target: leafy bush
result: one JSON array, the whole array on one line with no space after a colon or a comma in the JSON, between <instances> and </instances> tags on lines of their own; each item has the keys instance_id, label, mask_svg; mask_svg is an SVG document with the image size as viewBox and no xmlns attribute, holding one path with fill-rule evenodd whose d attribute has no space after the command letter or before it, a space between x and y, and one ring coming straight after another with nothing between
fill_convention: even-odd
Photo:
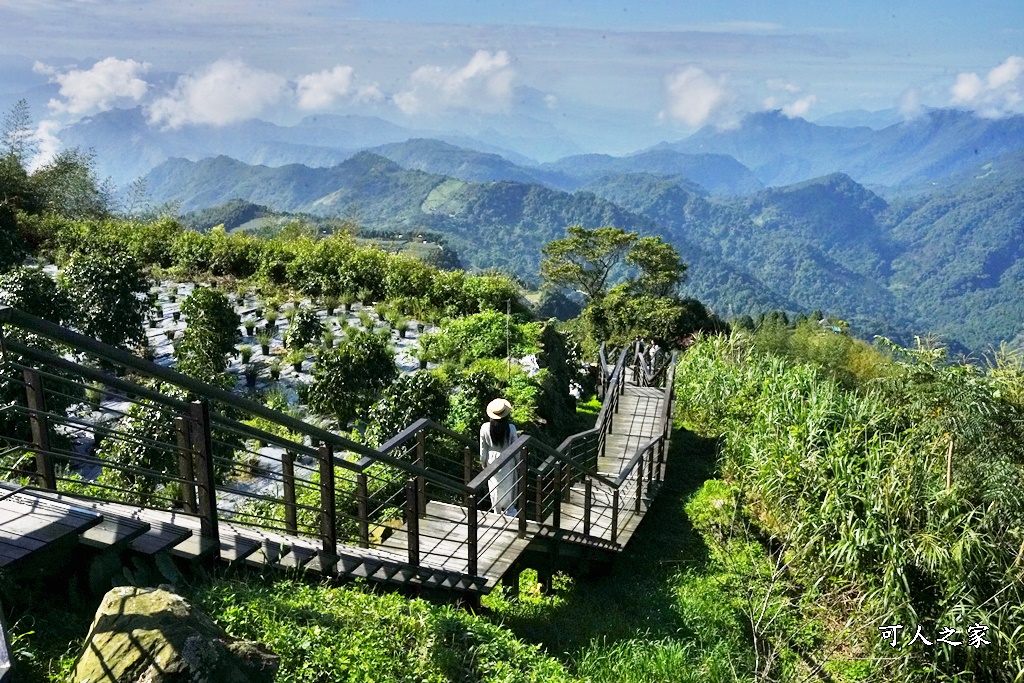
<instances>
[{"instance_id":1,"label":"leafy bush","mask_svg":"<svg viewBox=\"0 0 1024 683\"><path fill-rule=\"evenodd\" d=\"M439 424L444 424L448 416L450 383L443 376L436 372L419 371L402 375L383 391L381 398L373 405L368 414L369 427L367 432L369 442L379 446L418 418L428 418Z\"/></svg>"},{"instance_id":2,"label":"leafy bush","mask_svg":"<svg viewBox=\"0 0 1024 683\"><path fill-rule=\"evenodd\" d=\"M175 349L175 355L178 361L177 370L205 381L215 382L227 366L227 354L233 351L235 345L241 338L239 329L240 319L224 293L210 288L198 287L182 302L181 310L188 321L180 343Z\"/></svg>"},{"instance_id":3,"label":"leafy bush","mask_svg":"<svg viewBox=\"0 0 1024 683\"><path fill-rule=\"evenodd\" d=\"M141 266L133 257L123 253L98 251L74 254L59 276L59 281L70 300L78 303L78 317L76 325L82 333L114 346L124 346L130 342L139 343L144 336L143 322L148 305L144 295L149 290L149 282L143 273Z\"/></svg>"},{"instance_id":4,"label":"leafy bush","mask_svg":"<svg viewBox=\"0 0 1024 683\"><path fill-rule=\"evenodd\" d=\"M352 330L334 349L325 349L314 370L314 380L309 389L309 404L311 409L319 413L334 416L343 427L353 418L366 410L379 393L392 382L397 375L397 369L392 351L386 339L371 332Z\"/></svg>"},{"instance_id":5,"label":"leafy bush","mask_svg":"<svg viewBox=\"0 0 1024 683\"><path fill-rule=\"evenodd\" d=\"M290 349L300 349L320 339L324 331L324 326L313 309L301 308L294 314L284 340L286 347Z\"/></svg>"},{"instance_id":6,"label":"leafy bush","mask_svg":"<svg viewBox=\"0 0 1024 683\"><path fill-rule=\"evenodd\" d=\"M539 351L540 324L534 323L522 323L508 318L505 314L497 311L487 311L477 314L451 320L444 325L438 335L435 347L438 359L455 361L463 365L468 365L477 359L490 358L505 358L507 348L513 356L518 357Z\"/></svg>"}]
</instances>

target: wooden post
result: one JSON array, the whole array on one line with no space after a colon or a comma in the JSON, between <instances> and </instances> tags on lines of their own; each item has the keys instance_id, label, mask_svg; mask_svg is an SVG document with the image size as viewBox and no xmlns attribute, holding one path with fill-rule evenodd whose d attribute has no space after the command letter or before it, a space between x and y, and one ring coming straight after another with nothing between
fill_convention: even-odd
<instances>
[{"instance_id":1,"label":"wooden post","mask_svg":"<svg viewBox=\"0 0 1024 683\"><path fill-rule=\"evenodd\" d=\"M425 487L425 480L423 476L415 477L417 490L418 512L419 516L423 517L426 513L427 497ZM425 430L420 430L416 435L416 463L422 467L426 468L425 447Z\"/></svg>"},{"instance_id":2,"label":"wooden post","mask_svg":"<svg viewBox=\"0 0 1024 683\"><path fill-rule=\"evenodd\" d=\"M518 536L521 538L525 537L527 528L526 508L528 504L528 450L524 446L519 453L519 460L517 464L518 494Z\"/></svg>"},{"instance_id":3,"label":"wooden post","mask_svg":"<svg viewBox=\"0 0 1024 683\"><path fill-rule=\"evenodd\" d=\"M285 528L290 534L298 534L294 464L295 454L290 451L285 451L282 456L283 497L284 497Z\"/></svg>"},{"instance_id":4,"label":"wooden post","mask_svg":"<svg viewBox=\"0 0 1024 683\"><path fill-rule=\"evenodd\" d=\"M358 472L356 480L356 489L357 511L359 527L359 539L360 547L366 548L370 547L369 538L368 497L368 484L366 472Z\"/></svg>"},{"instance_id":5,"label":"wooden post","mask_svg":"<svg viewBox=\"0 0 1024 683\"><path fill-rule=\"evenodd\" d=\"M217 546L213 556L216 560L220 555L214 472L209 414L209 404L204 400L191 402L189 412L192 424L191 436L195 459L194 467L198 490L198 512L200 519L202 536L213 540Z\"/></svg>"},{"instance_id":6,"label":"wooden post","mask_svg":"<svg viewBox=\"0 0 1024 683\"><path fill-rule=\"evenodd\" d=\"M56 481L55 472L50 452L50 446L44 394L41 376L37 370L24 369L23 374L26 387L27 406L30 412L30 422L33 446L35 451L36 477L37 484L40 488L51 489L56 489Z\"/></svg>"},{"instance_id":7,"label":"wooden post","mask_svg":"<svg viewBox=\"0 0 1024 683\"><path fill-rule=\"evenodd\" d=\"M535 519L539 522L543 521L544 517L543 512L543 500L544 494L543 490L545 477L540 473L538 473L535 479L534 496L534 511Z\"/></svg>"},{"instance_id":8,"label":"wooden post","mask_svg":"<svg viewBox=\"0 0 1024 683\"><path fill-rule=\"evenodd\" d=\"M197 514L197 504L193 456L192 439L189 422L187 416L177 416L174 421L174 426L178 450L178 461L179 477L183 480L181 486L181 502L186 513Z\"/></svg>"},{"instance_id":9,"label":"wooden post","mask_svg":"<svg viewBox=\"0 0 1024 683\"><path fill-rule=\"evenodd\" d=\"M463 449L463 483L467 485L472 480L473 462L473 450L468 446ZM469 495L468 493L464 493L464 497Z\"/></svg>"},{"instance_id":10,"label":"wooden post","mask_svg":"<svg viewBox=\"0 0 1024 683\"><path fill-rule=\"evenodd\" d=\"M643 479L644 457L641 453L637 468L637 483L635 507L635 512L640 514L641 508L641 502L643 490Z\"/></svg>"},{"instance_id":11,"label":"wooden post","mask_svg":"<svg viewBox=\"0 0 1024 683\"><path fill-rule=\"evenodd\" d=\"M562 462L556 462L554 477L554 487L556 494L554 501L554 505L552 523L556 529L560 528L560 523L561 505L563 501L564 489L563 491Z\"/></svg>"},{"instance_id":12,"label":"wooden post","mask_svg":"<svg viewBox=\"0 0 1024 683\"><path fill-rule=\"evenodd\" d=\"M318 448L319 460L321 510L320 519L322 547L322 570L325 575L333 571L337 561L337 533L336 518L335 477L332 444L325 443Z\"/></svg>"},{"instance_id":13,"label":"wooden post","mask_svg":"<svg viewBox=\"0 0 1024 683\"><path fill-rule=\"evenodd\" d=\"M613 492L611 519L611 535L610 539L612 543L617 542L618 526L619 489L617 487Z\"/></svg>"},{"instance_id":14,"label":"wooden post","mask_svg":"<svg viewBox=\"0 0 1024 683\"><path fill-rule=\"evenodd\" d=\"M660 439L655 445L654 450L648 456L648 475L647 479L648 483L648 489L650 489L650 485L654 477L654 471L656 460L655 453L660 443Z\"/></svg>"},{"instance_id":15,"label":"wooden post","mask_svg":"<svg viewBox=\"0 0 1024 683\"><path fill-rule=\"evenodd\" d=\"M468 568L467 573L473 576L478 576L478 496L476 492L471 492L468 497L467 513L468 517L467 526L467 550Z\"/></svg>"},{"instance_id":16,"label":"wooden post","mask_svg":"<svg viewBox=\"0 0 1024 683\"><path fill-rule=\"evenodd\" d=\"M584 525L583 532L585 536L590 536L591 516L592 481L592 479L588 477L585 482L584 516Z\"/></svg>"},{"instance_id":17,"label":"wooden post","mask_svg":"<svg viewBox=\"0 0 1024 683\"><path fill-rule=\"evenodd\" d=\"M418 567L420 562L419 553L419 519L418 512L419 506L417 500L417 484L414 478L406 482L406 519L408 534L408 556L409 564L414 567Z\"/></svg>"},{"instance_id":18,"label":"wooden post","mask_svg":"<svg viewBox=\"0 0 1024 683\"><path fill-rule=\"evenodd\" d=\"M501 577L501 582L507 589L507 597L511 599L517 599L520 594L520 580L521 570L518 563L514 563Z\"/></svg>"}]
</instances>

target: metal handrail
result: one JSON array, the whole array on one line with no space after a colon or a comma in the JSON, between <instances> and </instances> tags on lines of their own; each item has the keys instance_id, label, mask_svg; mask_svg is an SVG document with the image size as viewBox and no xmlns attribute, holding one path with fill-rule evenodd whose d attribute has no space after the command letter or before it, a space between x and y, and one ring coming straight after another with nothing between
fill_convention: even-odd
<instances>
[{"instance_id":1,"label":"metal handrail","mask_svg":"<svg viewBox=\"0 0 1024 683\"><path fill-rule=\"evenodd\" d=\"M640 342L620 349L614 368L607 373L606 344L600 350L602 381L606 380L603 405L593 428L571 435L556 448L531 435L521 435L492 463L467 482L426 466L422 435L428 430L452 439L466 449L477 447L477 441L423 418L415 421L378 448L370 447L164 367L7 306L0 306L0 325L7 323L103 360L181 388L226 407L228 413L236 410L286 428L300 438L296 441L244 423L207 408L208 422L242 437L271 443L292 454L310 456L320 461L322 507L322 520L335 515L333 496L326 498L335 488L331 465L351 473L356 479L361 540L366 538L367 468L378 463L394 467L397 482L406 479L407 515L422 516L425 510L425 481L464 497L468 510L468 554L473 572L480 554L477 544L477 502L498 470L524 451L540 456L541 464L533 468L526 459L516 467L521 497L534 481L538 516L556 493L556 507L566 481L585 481L588 492L594 483L615 492L615 500L626 499L617 492L630 490L637 463L660 442L668 443L669 406L661 417L662 433L645 444L631 458L625 470L616 477L606 476L570 456L576 442L597 436L598 458L627 381L627 362L639 359L647 378L649 369ZM145 387L1 335L0 340L5 358L9 352L98 382L141 400L150 400L187 416L197 405ZM410 562L418 565L418 521L407 516ZM417 461L404 459L395 451L417 438ZM597 520L612 514L612 544L615 536L615 513L598 504ZM338 539L336 528L322 526L325 552L329 539ZM674 366L666 375L666 400L671 403ZM520 506L519 533L526 531L526 505ZM291 499L262 499L297 508L293 491ZM465 478L472 472L468 453L464 455ZM385 503L392 506L399 493L390 493ZM357 460L342 458L344 451L357 455ZM633 488L637 507L639 511L639 493ZM302 437L309 437L313 443L307 446ZM46 417L36 409L29 414ZM216 517L216 502L211 513Z\"/></svg>"}]
</instances>

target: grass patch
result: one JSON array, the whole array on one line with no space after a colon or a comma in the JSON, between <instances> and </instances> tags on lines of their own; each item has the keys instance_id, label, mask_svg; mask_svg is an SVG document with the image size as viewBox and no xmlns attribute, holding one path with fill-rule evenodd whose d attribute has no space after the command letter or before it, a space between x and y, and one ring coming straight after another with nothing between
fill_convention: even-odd
<instances>
[{"instance_id":1,"label":"grass patch","mask_svg":"<svg viewBox=\"0 0 1024 683\"><path fill-rule=\"evenodd\" d=\"M360 585L339 588L287 580L221 580L196 592L195 601L234 636L264 642L281 657L282 666L276 680L282 683L333 681L571 681L563 666L536 647L522 643L506 630L482 618L452 607L436 605L394 593L377 594Z\"/></svg>"},{"instance_id":2,"label":"grass patch","mask_svg":"<svg viewBox=\"0 0 1024 683\"><path fill-rule=\"evenodd\" d=\"M715 443L681 430L674 435L665 482L652 508L625 550L605 575L578 581L556 576L550 594L542 595L537 591L535 573L522 573L519 600L508 600L500 590L483 601L493 612L493 618L527 642L539 644L566 664L575 676L593 681L731 681L751 679L754 651L732 595L728 593L725 571L709 561L708 549L687 518L684 507L689 497L715 472Z\"/></svg>"}]
</instances>

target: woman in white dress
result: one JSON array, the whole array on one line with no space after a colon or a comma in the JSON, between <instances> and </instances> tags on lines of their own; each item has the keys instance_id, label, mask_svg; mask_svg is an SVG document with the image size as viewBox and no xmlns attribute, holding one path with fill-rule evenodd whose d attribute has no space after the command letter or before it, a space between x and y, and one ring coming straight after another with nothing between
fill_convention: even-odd
<instances>
[{"instance_id":1,"label":"woman in white dress","mask_svg":"<svg viewBox=\"0 0 1024 683\"><path fill-rule=\"evenodd\" d=\"M489 420L480 426L480 462L485 469L500 456L501 452L517 438L516 428L510 421L512 406L507 400L499 398L489 402L486 410ZM493 511L515 516L517 512L516 504L518 487L516 485L516 468L519 458L513 457L499 468L487 482Z\"/></svg>"}]
</instances>

